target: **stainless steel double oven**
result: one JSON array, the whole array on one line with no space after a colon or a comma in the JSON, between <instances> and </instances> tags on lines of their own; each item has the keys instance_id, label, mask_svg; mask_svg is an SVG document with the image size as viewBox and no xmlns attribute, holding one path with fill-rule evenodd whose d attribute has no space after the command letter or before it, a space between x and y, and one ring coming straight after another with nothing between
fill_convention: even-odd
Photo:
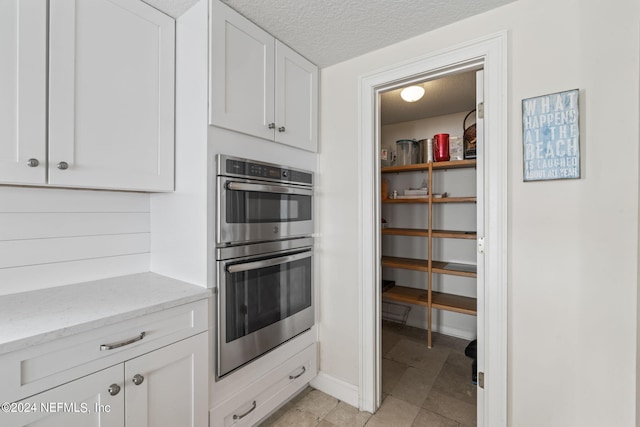
<instances>
[{"instance_id":1,"label":"stainless steel double oven","mask_svg":"<svg viewBox=\"0 0 640 427\"><path fill-rule=\"evenodd\" d=\"M216 343L217 347L216 377L220 378L301 333L311 328L314 322L313 289L313 173L283 166L222 155L217 155L216 227Z\"/></svg>"}]
</instances>

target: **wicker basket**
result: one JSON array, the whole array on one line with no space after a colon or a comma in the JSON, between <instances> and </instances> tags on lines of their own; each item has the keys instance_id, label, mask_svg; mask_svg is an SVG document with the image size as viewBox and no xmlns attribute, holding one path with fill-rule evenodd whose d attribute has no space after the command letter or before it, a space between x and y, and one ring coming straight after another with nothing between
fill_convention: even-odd
<instances>
[{"instance_id":1,"label":"wicker basket","mask_svg":"<svg viewBox=\"0 0 640 427\"><path fill-rule=\"evenodd\" d=\"M476 131L476 125L475 123L467 127L466 122L469 117L476 112L476 109L472 109L465 117L463 121L464 139L464 158L467 159L476 158L476 142L477 138Z\"/></svg>"}]
</instances>

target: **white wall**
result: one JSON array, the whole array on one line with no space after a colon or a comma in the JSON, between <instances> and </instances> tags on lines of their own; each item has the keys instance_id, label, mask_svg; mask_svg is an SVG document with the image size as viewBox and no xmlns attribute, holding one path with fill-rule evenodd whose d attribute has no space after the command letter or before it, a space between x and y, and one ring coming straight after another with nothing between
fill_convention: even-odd
<instances>
[{"instance_id":1,"label":"white wall","mask_svg":"<svg viewBox=\"0 0 640 427\"><path fill-rule=\"evenodd\" d=\"M150 235L149 217L149 194L102 191L72 190L44 188L0 187L0 295L33 290L147 271L149 267Z\"/></svg>"},{"instance_id":2,"label":"white wall","mask_svg":"<svg viewBox=\"0 0 640 427\"><path fill-rule=\"evenodd\" d=\"M151 271L204 287L207 287L208 255L207 249L208 203L207 190L209 186L207 149L208 99L207 88L208 64L207 41L207 1L201 0L176 20L176 140L175 163L175 189L174 193L151 194Z\"/></svg>"},{"instance_id":3,"label":"white wall","mask_svg":"<svg viewBox=\"0 0 640 427\"><path fill-rule=\"evenodd\" d=\"M635 420L635 398L638 231L638 99L640 3L633 0L622 0L615 3L571 0L522 0L415 38L322 70L321 77L321 115L320 172L323 176L320 225L323 241L321 294L321 371L350 384L358 385L358 243L357 147L358 135L358 76L501 30L509 30L508 62L509 158L508 212L509 248L508 421L511 426L632 426ZM521 99L575 88L580 88L582 179L576 180L522 183Z\"/></svg>"}]
</instances>

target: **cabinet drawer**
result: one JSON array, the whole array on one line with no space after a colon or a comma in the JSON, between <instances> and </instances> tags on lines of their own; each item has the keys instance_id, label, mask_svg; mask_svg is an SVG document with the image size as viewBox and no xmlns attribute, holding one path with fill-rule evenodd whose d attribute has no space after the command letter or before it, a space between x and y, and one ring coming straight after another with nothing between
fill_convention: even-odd
<instances>
[{"instance_id":1,"label":"cabinet drawer","mask_svg":"<svg viewBox=\"0 0 640 427\"><path fill-rule=\"evenodd\" d=\"M210 427L228 427L253 426L287 400L316 376L317 368L316 344L312 344L246 388L211 411L210 422Z\"/></svg>"},{"instance_id":2,"label":"cabinet drawer","mask_svg":"<svg viewBox=\"0 0 640 427\"><path fill-rule=\"evenodd\" d=\"M35 394L96 371L121 362L207 330L208 317L207 310L207 299L127 320L119 323L59 339L0 356L0 383L4 384L0 392L0 401L14 401Z\"/></svg>"}]
</instances>

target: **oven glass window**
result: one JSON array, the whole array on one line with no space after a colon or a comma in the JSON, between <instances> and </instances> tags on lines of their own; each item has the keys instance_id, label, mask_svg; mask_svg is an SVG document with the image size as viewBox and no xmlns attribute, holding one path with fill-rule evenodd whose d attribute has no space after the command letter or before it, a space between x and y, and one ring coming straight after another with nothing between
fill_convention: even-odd
<instances>
[{"instance_id":1,"label":"oven glass window","mask_svg":"<svg viewBox=\"0 0 640 427\"><path fill-rule=\"evenodd\" d=\"M311 257L301 259L283 264L234 273L226 273L226 342L230 342L291 316L311 306Z\"/></svg>"},{"instance_id":2,"label":"oven glass window","mask_svg":"<svg viewBox=\"0 0 640 427\"><path fill-rule=\"evenodd\" d=\"M311 196L248 191L228 190L226 202L226 219L227 223L273 223L285 222L306 221L311 221L312 200Z\"/></svg>"}]
</instances>

